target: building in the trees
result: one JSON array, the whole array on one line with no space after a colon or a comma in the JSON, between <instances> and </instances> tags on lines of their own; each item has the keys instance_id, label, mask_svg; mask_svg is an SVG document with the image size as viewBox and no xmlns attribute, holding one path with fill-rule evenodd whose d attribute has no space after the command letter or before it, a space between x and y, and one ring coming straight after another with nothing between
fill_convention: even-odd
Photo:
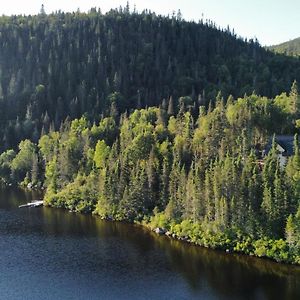
<instances>
[{"instance_id":1,"label":"building in the trees","mask_svg":"<svg viewBox=\"0 0 300 300\"><path fill-rule=\"evenodd\" d=\"M290 135L277 135L275 138L275 142L276 152L277 152L280 164L281 167L285 166L287 162L288 158L294 154L294 136ZM265 157L270 151L272 147L273 138L270 138L269 142L265 148L262 152L262 157Z\"/></svg>"}]
</instances>

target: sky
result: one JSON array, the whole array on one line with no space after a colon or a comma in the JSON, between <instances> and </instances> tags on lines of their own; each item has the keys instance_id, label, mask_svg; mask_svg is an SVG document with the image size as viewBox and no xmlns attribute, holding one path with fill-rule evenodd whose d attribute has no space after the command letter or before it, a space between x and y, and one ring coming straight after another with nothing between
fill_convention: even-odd
<instances>
[{"instance_id":1,"label":"sky","mask_svg":"<svg viewBox=\"0 0 300 300\"><path fill-rule=\"evenodd\" d=\"M287 41L295 38L300 37L300 0L130 0L129 2L132 9L135 5L137 10L140 11L147 8L159 14L167 15L171 15L173 11L177 11L180 9L184 19L197 21L203 18L204 20L209 19L213 21L219 26L225 28L229 25L239 36L250 38L257 38L261 45L272 45ZM43 3L47 14L57 10L68 11L75 11L79 8L82 12L87 11L92 7L100 7L103 13L112 8L126 5L127 0L0 0L0 15L27 14L38 14Z\"/></svg>"}]
</instances>

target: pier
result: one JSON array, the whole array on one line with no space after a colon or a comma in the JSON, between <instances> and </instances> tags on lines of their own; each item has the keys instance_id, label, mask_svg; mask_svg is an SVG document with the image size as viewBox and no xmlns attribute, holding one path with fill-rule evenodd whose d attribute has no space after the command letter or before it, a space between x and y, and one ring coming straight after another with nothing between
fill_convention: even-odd
<instances>
[{"instance_id":1,"label":"pier","mask_svg":"<svg viewBox=\"0 0 300 300\"><path fill-rule=\"evenodd\" d=\"M33 201L19 206L19 208L31 207L29 208L31 208L43 206L43 200L35 200Z\"/></svg>"}]
</instances>

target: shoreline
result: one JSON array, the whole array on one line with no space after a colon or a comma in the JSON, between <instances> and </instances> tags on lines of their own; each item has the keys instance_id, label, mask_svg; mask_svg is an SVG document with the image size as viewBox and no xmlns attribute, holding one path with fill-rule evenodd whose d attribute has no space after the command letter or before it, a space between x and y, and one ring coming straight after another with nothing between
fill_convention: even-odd
<instances>
[{"instance_id":1,"label":"shoreline","mask_svg":"<svg viewBox=\"0 0 300 300\"><path fill-rule=\"evenodd\" d=\"M248 257L265 260L278 264L288 266L292 266L300 269L300 264L288 262L286 261L277 261L276 259L266 256L260 256L253 254L248 254L244 252L240 251L236 251L231 249L225 249L225 250L218 246L214 248L192 241L190 237L186 236L182 237L176 235L176 234L166 230L162 228L154 228L154 229L150 226L146 224L136 223L138 224L159 236L164 236L172 240L185 243L191 245L198 247L200 247L214 251L219 251L223 253L224 254L229 254L242 255Z\"/></svg>"},{"instance_id":2,"label":"shoreline","mask_svg":"<svg viewBox=\"0 0 300 300\"><path fill-rule=\"evenodd\" d=\"M266 256L259 256L252 253L246 253L242 251L237 251L233 249L222 249L221 245L216 245L216 247L212 247L204 245L192 240L192 238L188 236L180 236L173 232L164 228L158 227L152 227L150 224L143 221L135 221L131 222L128 220L118 220L111 217L104 218L97 214L92 212L90 213L86 213L74 211L71 211L65 208L61 208L68 213L72 213L88 215L93 216L107 222L121 222L125 223L129 225L137 225L146 230L153 233L159 237L166 237L172 240L185 243L194 246L203 248L214 251L213 250L222 252L223 254L227 254L242 255L250 258L250 257L267 261L275 263L280 265L287 266L295 267L300 270L300 264L286 261L279 261L274 258ZM44 205L44 207L57 208L57 207L49 205Z\"/></svg>"},{"instance_id":3,"label":"shoreline","mask_svg":"<svg viewBox=\"0 0 300 300\"><path fill-rule=\"evenodd\" d=\"M50 203L45 204L44 196L45 190L40 188L34 189L29 189L28 187L17 185L17 187L25 191L30 192L36 192L42 194L43 204L44 207L55 208L60 208L70 213L82 214L86 215L90 215L100 219L104 221L115 222L121 222L132 225L136 225L140 226L144 229L146 229L151 232L158 236L164 236L172 240L185 243L193 246L200 247L211 250L216 250L221 252L225 254L229 254L242 255L248 257L253 257L259 259L267 260L277 264L288 266L292 266L300 269L300 263L295 263L284 260L277 260L269 256L265 255L260 256L253 253L247 253L244 251L237 251L229 247L225 249L221 245L217 244L213 247L204 244L193 240L191 236L185 235L179 235L172 231L162 227L156 226L151 226L151 221L139 221L119 220L112 217L103 217L96 213L92 212L86 212L86 213L74 210L70 210L64 207L58 207L48 204ZM5 187L10 188L14 186L5 185ZM258 241L253 239L251 242Z\"/></svg>"}]
</instances>

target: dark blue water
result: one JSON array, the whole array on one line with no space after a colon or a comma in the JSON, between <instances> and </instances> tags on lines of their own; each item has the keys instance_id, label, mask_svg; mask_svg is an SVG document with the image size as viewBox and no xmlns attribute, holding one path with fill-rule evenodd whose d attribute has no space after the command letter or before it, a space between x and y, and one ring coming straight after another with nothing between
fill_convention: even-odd
<instances>
[{"instance_id":1,"label":"dark blue water","mask_svg":"<svg viewBox=\"0 0 300 300\"><path fill-rule=\"evenodd\" d=\"M300 299L300 269L295 267L277 264L269 261L208 250L186 244L163 237L159 237L138 226L103 221L91 216L74 214L61 210L46 208L18 209L18 205L40 196L12 189L0 191L0 299L169 299Z\"/></svg>"}]
</instances>

